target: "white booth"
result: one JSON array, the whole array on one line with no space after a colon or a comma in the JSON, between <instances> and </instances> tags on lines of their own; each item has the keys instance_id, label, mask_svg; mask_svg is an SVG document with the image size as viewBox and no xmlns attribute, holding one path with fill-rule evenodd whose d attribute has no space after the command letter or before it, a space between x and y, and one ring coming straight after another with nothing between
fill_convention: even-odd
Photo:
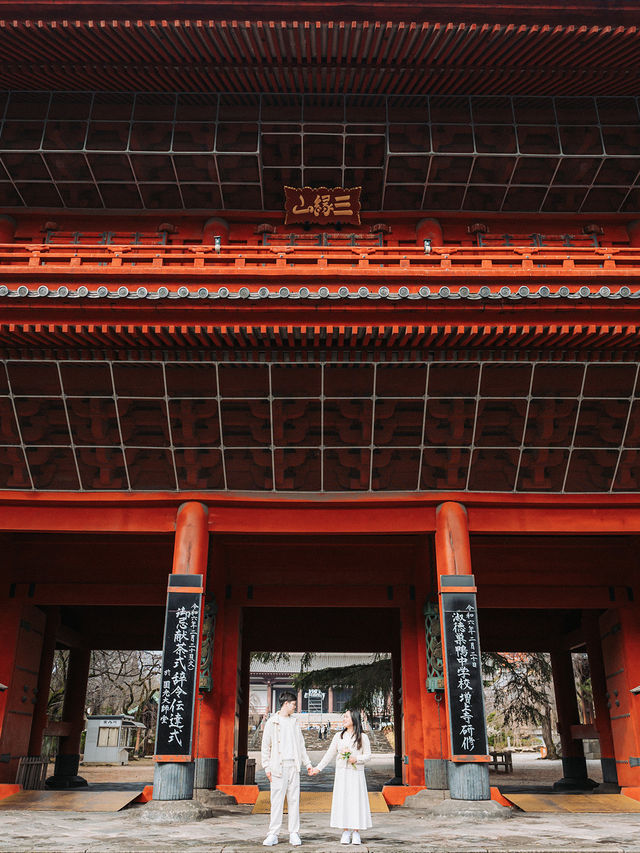
<instances>
[{"instance_id":1,"label":"white booth","mask_svg":"<svg viewBox=\"0 0 640 853\"><path fill-rule=\"evenodd\" d=\"M126 715L98 715L87 717L83 764L127 764L129 759L129 753L135 749L138 730L146 728L143 724L135 721L133 717Z\"/></svg>"}]
</instances>

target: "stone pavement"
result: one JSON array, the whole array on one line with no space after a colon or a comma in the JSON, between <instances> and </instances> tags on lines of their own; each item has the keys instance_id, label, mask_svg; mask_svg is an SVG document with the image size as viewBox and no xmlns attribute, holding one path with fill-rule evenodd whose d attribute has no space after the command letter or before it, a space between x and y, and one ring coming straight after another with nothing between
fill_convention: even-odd
<instances>
[{"instance_id":1,"label":"stone pavement","mask_svg":"<svg viewBox=\"0 0 640 853\"><path fill-rule=\"evenodd\" d=\"M436 818L412 809L398 808L387 814L374 816L374 828L363 834L363 852L390 853L479 853L483 851L503 851L507 853L626 853L640 853L640 815L595 815L583 814L539 815L519 813L507 821L479 821L475 819ZM179 850L188 853L257 853L266 834L267 816L250 814L251 806L233 806L216 809L211 819L190 823L149 825L140 818L145 806L134 806L119 813L93 814L50 812L4 812L0 819L0 852L25 853L35 851L48 853L169 853ZM302 853L343 853L336 831L328 827L328 814L303 814L301 832L303 843ZM284 852L290 850L285 833L278 848Z\"/></svg>"},{"instance_id":2,"label":"stone pavement","mask_svg":"<svg viewBox=\"0 0 640 853\"><path fill-rule=\"evenodd\" d=\"M484 853L490 851L515 853L640 853L640 814L526 814L515 810L512 819L499 821L460 817L438 817L416 809L398 808L386 814L373 815L374 827L363 835L362 853ZM225 806L215 808L212 817L198 822L167 824L148 823L142 817L146 806L135 805L117 813L31 812L5 811L0 816L0 853L148 853L174 853L178 849L187 853L258 853L266 833L267 815L251 815L252 806ZM345 848L338 845L339 833L328 826L328 815L304 813L301 817L302 853L344 853ZM512 777L491 773L491 784L535 782L549 785L558 776L559 762L536 761L536 757L515 755L516 771ZM151 781L152 767L143 761L124 768L82 768L86 776L101 788L114 778L128 786L136 780L141 783ZM278 849L284 853L291 850L284 832ZM391 768L382 764L378 770L382 776ZM595 776L598 768L595 763L589 770Z\"/></svg>"}]
</instances>

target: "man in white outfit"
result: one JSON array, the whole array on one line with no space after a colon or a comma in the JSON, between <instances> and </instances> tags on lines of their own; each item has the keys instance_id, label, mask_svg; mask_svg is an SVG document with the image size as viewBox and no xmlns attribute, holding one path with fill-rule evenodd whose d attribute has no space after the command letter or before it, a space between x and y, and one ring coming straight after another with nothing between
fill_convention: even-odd
<instances>
[{"instance_id":1,"label":"man in white outfit","mask_svg":"<svg viewBox=\"0 0 640 853\"><path fill-rule=\"evenodd\" d=\"M261 750L261 762L271 786L271 814L268 834L263 843L264 846L272 846L278 843L278 836L283 820L284 799L286 794L288 809L288 828L291 846L301 846L299 831L300 765L304 763L310 776L312 766L306 751L303 735L297 720L292 717L297 705L297 698L293 693L285 692L280 697L281 710L267 720L263 734Z\"/></svg>"}]
</instances>

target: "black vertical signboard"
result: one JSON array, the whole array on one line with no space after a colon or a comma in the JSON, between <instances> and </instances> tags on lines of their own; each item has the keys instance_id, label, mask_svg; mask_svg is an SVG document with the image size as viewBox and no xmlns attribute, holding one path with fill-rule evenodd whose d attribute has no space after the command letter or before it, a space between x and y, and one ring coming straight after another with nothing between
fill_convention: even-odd
<instances>
[{"instance_id":1,"label":"black vertical signboard","mask_svg":"<svg viewBox=\"0 0 640 853\"><path fill-rule=\"evenodd\" d=\"M457 761L463 761L466 756L471 760L487 755L488 746L487 742L475 589L473 575L453 576L441 576L442 632L446 665L446 672L452 758ZM447 587L455 587L455 591L447 591Z\"/></svg>"},{"instance_id":2,"label":"black vertical signboard","mask_svg":"<svg viewBox=\"0 0 640 853\"><path fill-rule=\"evenodd\" d=\"M198 575L171 575L169 581L164 638L162 669L155 752L157 756L163 756L189 759L191 755L194 709L197 679L202 596L202 577Z\"/></svg>"}]
</instances>

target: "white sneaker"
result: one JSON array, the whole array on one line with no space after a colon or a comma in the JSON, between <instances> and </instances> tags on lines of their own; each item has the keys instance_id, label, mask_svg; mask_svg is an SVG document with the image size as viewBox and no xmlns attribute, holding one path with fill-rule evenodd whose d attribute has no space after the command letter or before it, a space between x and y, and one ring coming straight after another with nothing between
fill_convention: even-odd
<instances>
[{"instance_id":1,"label":"white sneaker","mask_svg":"<svg viewBox=\"0 0 640 853\"><path fill-rule=\"evenodd\" d=\"M351 844L356 845L361 845L361 838L358 831L354 831L352 835Z\"/></svg>"},{"instance_id":2,"label":"white sneaker","mask_svg":"<svg viewBox=\"0 0 640 853\"><path fill-rule=\"evenodd\" d=\"M278 836L273 834L268 834L263 842L263 846L273 846L278 844Z\"/></svg>"},{"instance_id":3,"label":"white sneaker","mask_svg":"<svg viewBox=\"0 0 640 853\"><path fill-rule=\"evenodd\" d=\"M342 835L340 842L341 844L345 845L349 845L351 842L351 833L347 830L345 830Z\"/></svg>"},{"instance_id":4,"label":"white sneaker","mask_svg":"<svg viewBox=\"0 0 640 853\"><path fill-rule=\"evenodd\" d=\"M302 842L300 837L298 833L292 832L289 837L289 841L290 845L296 847L301 846Z\"/></svg>"}]
</instances>

